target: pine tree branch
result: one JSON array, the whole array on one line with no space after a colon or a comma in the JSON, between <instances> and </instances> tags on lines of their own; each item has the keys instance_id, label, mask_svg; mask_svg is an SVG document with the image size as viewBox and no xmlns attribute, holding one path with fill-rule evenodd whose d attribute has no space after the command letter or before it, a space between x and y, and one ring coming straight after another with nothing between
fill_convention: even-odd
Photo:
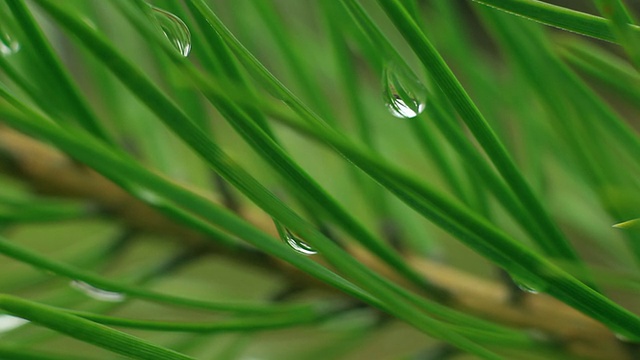
<instances>
[{"instance_id":1,"label":"pine tree branch","mask_svg":"<svg viewBox=\"0 0 640 360\"><path fill-rule=\"evenodd\" d=\"M509 303L510 291L504 284L480 278L448 266L419 257L408 255L406 260L432 282L450 291L453 296L449 305L458 309L496 322L534 331L555 340L573 354L591 359L632 359L632 354L624 343L620 342L609 329L565 304L547 295L527 296L517 304ZM108 180L92 170L76 163L53 148L0 125L0 170L27 183L37 192L42 194L85 199L96 204L107 213L132 228L176 238L191 246L200 246L206 243L204 235L171 221L157 211L136 199ZM309 286L323 286L319 282L310 280L295 269L276 260L249 253L229 253L236 259L252 265L287 273L287 277L297 279L297 283ZM390 270L367 252L359 248L352 248L350 252L361 261L382 274L402 283ZM274 233L273 225L265 215L243 208L243 217L268 232Z\"/></svg>"}]
</instances>

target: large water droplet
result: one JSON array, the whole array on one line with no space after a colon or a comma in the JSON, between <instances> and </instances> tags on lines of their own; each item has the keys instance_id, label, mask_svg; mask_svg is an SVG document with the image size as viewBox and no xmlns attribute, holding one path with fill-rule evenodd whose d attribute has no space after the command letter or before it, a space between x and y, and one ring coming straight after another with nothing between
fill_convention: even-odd
<instances>
[{"instance_id":1,"label":"large water droplet","mask_svg":"<svg viewBox=\"0 0 640 360\"><path fill-rule=\"evenodd\" d=\"M152 7L153 13L156 20L166 37L170 42L182 56L186 57L189 55L191 48L191 35L188 27L179 17L165 10L156 7Z\"/></svg>"},{"instance_id":2,"label":"large water droplet","mask_svg":"<svg viewBox=\"0 0 640 360\"><path fill-rule=\"evenodd\" d=\"M125 300L126 296L121 293L104 290L93 286L83 281L75 280L70 282L70 286L84 293L88 296L94 299L107 302L121 302Z\"/></svg>"},{"instance_id":3,"label":"large water droplet","mask_svg":"<svg viewBox=\"0 0 640 360\"><path fill-rule=\"evenodd\" d=\"M287 229L285 229L285 240L288 245L296 251L302 254L307 255L313 255L318 252L309 245L295 236Z\"/></svg>"},{"instance_id":4,"label":"large water droplet","mask_svg":"<svg viewBox=\"0 0 640 360\"><path fill-rule=\"evenodd\" d=\"M414 75L392 63L386 66L383 72L383 95L386 107L392 115L398 118L414 118L424 111L427 96L427 90L424 86Z\"/></svg>"},{"instance_id":5,"label":"large water droplet","mask_svg":"<svg viewBox=\"0 0 640 360\"><path fill-rule=\"evenodd\" d=\"M8 332L17 328L29 322L28 320L17 317L10 315L4 314L6 315L0 315L0 334Z\"/></svg>"},{"instance_id":6,"label":"large water droplet","mask_svg":"<svg viewBox=\"0 0 640 360\"><path fill-rule=\"evenodd\" d=\"M8 33L5 29L0 27L0 55L4 56L8 56L14 54L20 50L20 43Z\"/></svg>"}]
</instances>

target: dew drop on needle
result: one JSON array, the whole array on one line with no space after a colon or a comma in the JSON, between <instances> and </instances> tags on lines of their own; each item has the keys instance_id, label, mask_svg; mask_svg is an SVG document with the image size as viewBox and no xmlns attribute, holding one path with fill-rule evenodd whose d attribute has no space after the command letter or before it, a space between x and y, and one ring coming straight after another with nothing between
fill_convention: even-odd
<instances>
[{"instance_id":1,"label":"dew drop on needle","mask_svg":"<svg viewBox=\"0 0 640 360\"><path fill-rule=\"evenodd\" d=\"M0 27L0 55L4 56L8 56L16 53L21 49L20 43L7 32L4 28Z\"/></svg>"},{"instance_id":2,"label":"dew drop on needle","mask_svg":"<svg viewBox=\"0 0 640 360\"><path fill-rule=\"evenodd\" d=\"M165 36L174 47L182 56L186 57L189 55L191 48L191 35L188 27L179 17L165 10L156 7L152 7L154 18L162 30Z\"/></svg>"},{"instance_id":3,"label":"dew drop on needle","mask_svg":"<svg viewBox=\"0 0 640 360\"><path fill-rule=\"evenodd\" d=\"M313 255L318 252L309 245L294 235L287 229L285 229L285 240L288 245L293 249L299 253L306 255Z\"/></svg>"},{"instance_id":4,"label":"dew drop on needle","mask_svg":"<svg viewBox=\"0 0 640 360\"><path fill-rule=\"evenodd\" d=\"M512 275L511 277L515 285L523 291L532 294L537 294L545 290L546 285L541 282L537 281L528 281Z\"/></svg>"},{"instance_id":5,"label":"dew drop on needle","mask_svg":"<svg viewBox=\"0 0 640 360\"><path fill-rule=\"evenodd\" d=\"M528 293L533 294L538 294L539 292L539 291L522 282L514 281L514 282L518 287L521 290Z\"/></svg>"},{"instance_id":6,"label":"dew drop on needle","mask_svg":"<svg viewBox=\"0 0 640 360\"><path fill-rule=\"evenodd\" d=\"M396 65L392 63L384 67L382 82L383 80L383 94L385 105L391 114L398 118L413 118L424 112L427 96L427 90L421 82L406 70L402 70Z\"/></svg>"},{"instance_id":7,"label":"dew drop on needle","mask_svg":"<svg viewBox=\"0 0 640 360\"><path fill-rule=\"evenodd\" d=\"M632 338L623 334L619 333L614 333L615 337L620 341L624 343L633 344L635 345L640 343L640 341L636 338Z\"/></svg>"},{"instance_id":8,"label":"dew drop on needle","mask_svg":"<svg viewBox=\"0 0 640 360\"><path fill-rule=\"evenodd\" d=\"M108 302L120 302L124 301L126 296L121 293L104 290L96 287L83 281L78 280L74 280L70 282L70 286L82 292L88 296L96 300Z\"/></svg>"},{"instance_id":9,"label":"dew drop on needle","mask_svg":"<svg viewBox=\"0 0 640 360\"><path fill-rule=\"evenodd\" d=\"M151 205L155 205L157 206L162 204L163 198L155 192L149 189L142 187L134 187L133 192L139 199Z\"/></svg>"}]
</instances>

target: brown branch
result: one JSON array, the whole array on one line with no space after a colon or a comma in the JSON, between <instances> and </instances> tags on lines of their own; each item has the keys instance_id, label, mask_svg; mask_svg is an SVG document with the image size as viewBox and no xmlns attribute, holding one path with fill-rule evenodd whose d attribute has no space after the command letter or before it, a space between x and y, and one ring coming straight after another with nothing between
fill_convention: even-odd
<instances>
[{"instance_id":1,"label":"brown branch","mask_svg":"<svg viewBox=\"0 0 640 360\"><path fill-rule=\"evenodd\" d=\"M501 323L521 328L540 331L560 340L570 353L592 359L631 359L631 352L603 325L553 298L543 294L527 297L517 305L509 305L509 289L501 283L485 280L443 264L439 264L419 257L408 256L408 261L432 282L450 291L453 296L449 305L462 311ZM59 151L7 128L0 127L0 169L30 184L35 191L45 194L87 199L94 202L124 223L132 228L171 236L192 244L203 244L205 239L204 235L170 221L161 214L134 198L111 182L92 170L74 163ZM358 248L352 248L350 253L371 268L401 283L400 279L370 254ZM266 231L273 232L273 227L265 216L252 212L242 214L245 218ZM274 259L264 261L260 264L302 278L295 268L284 266ZM317 281L304 281L298 283L320 285ZM255 258L248 261L255 266Z\"/></svg>"}]
</instances>

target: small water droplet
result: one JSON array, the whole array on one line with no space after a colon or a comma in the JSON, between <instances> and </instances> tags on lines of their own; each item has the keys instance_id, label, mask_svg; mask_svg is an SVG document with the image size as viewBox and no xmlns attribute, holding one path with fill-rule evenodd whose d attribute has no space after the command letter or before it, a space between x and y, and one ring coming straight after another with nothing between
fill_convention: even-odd
<instances>
[{"instance_id":1,"label":"small water droplet","mask_svg":"<svg viewBox=\"0 0 640 360\"><path fill-rule=\"evenodd\" d=\"M104 290L93 286L83 281L74 280L70 282L70 286L84 293L88 296L94 299L107 302L121 302L125 300L126 296L121 293Z\"/></svg>"},{"instance_id":2,"label":"small water droplet","mask_svg":"<svg viewBox=\"0 0 640 360\"><path fill-rule=\"evenodd\" d=\"M152 7L155 19L162 30L165 36L181 55L185 57L189 55L191 48L191 35L188 27L179 17L165 10L156 7Z\"/></svg>"},{"instance_id":3,"label":"small water droplet","mask_svg":"<svg viewBox=\"0 0 640 360\"><path fill-rule=\"evenodd\" d=\"M537 294L540 292L524 283L520 282L514 281L515 283L522 291L533 294Z\"/></svg>"},{"instance_id":4,"label":"small water droplet","mask_svg":"<svg viewBox=\"0 0 640 360\"><path fill-rule=\"evenodd\" d=\"M296 251L302 254L307 255L313 255L318 252L309 245L295 236L287 229L285 229L285 239L287 244Z\"/></svg>"},{"instance_id":5,"label":"small water droplet","mask_svg":"<svg viewBox=\"0 0 640 360\"><path fill-rule=\"evenodd\" d=\"M19 42L14 38L4 29L0 27L0 54L3 56L8 56L17 53L21 47Z\"/></svg>"},{"instance_id":6,"label":"small water droplet","mask_svg":"<svg viewBox=\"0 0 640 360\"><path fill-rule=\"evenodd\" d=\"M392 63L386 66L383 72L383 94L385 105L391 114L398 118L414 118L424 111L427 97L427 90L424 86L414 75Z\"/></svg>"},{"instance_id":7,"label":"small water droplet","mask_svg":"<svg viewBox=\"0 0 640 360\"><path fill-rule=\"evenodd\" d=\"M146 188L142 187L134 186L131 190L134 195L139 199L146 203L153 205L159 205L163 203L163 198L155 192Z\"/></svg>"},{"instance_id":8,"label":"small water droplet","mask_svg":"<svg viewBox=\"0 0 640 360\"><path fill-rule=\"evenodd\" d=\"M614 336L619 340L623 342L628 342L631 340L628 337L619 333L614 333Z\"/></svg>"},{"instance_id":9,"label":"small water droplet","mask_svg":"<svg viewBox=\"0 0 640 360\"><path fill-rule=\"evenodd\" d=\"M79 19L92 29L94 30L98 30L98 28L94 22L88 18L83 16Z\"/></svg>"},{"instance_id":10,"label":"small water droplet","mask_svg":"<svg viewBox=\"0 0 640 360\"><path fill-rule=\"evenodd\" d=\"M625 343L636 344L640 343L640 342L637 338L635 339L628 336L624 335L620 333L614 333L614 336L620 341Z\"/></svg>"},{"instance_id":11,"label":"small water droplet","mask_svg":"<svg viewBox=\"0 0 640 360\"><path fill-rule=\"evenodd\" d=\"M523 291L532 294L538 294L542 291L544 291L545 286L542 284L537 284L536 281L531 281L523 279L520 278L515 276L511 276L512 279L515 285Z\"/></svg>"},{"instance_id":12,"label":"small water droplet","mask_svg":"<svg viewBox=\"0 0 640 360\"><path fill-rule=\"evenodd\" d=\"M6 315L0 315L0 334L8 332L13 330L30 322L28 320L17 317L10 315L4 314Z\"/></svg>"}]
</instances>

